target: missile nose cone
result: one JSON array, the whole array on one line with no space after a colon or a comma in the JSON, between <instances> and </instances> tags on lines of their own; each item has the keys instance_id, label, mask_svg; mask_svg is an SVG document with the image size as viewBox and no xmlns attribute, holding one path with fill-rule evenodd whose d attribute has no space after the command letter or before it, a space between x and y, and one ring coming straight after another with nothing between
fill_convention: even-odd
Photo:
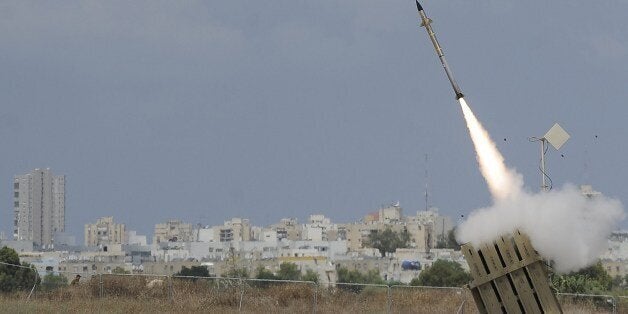
<instances>
[{"instance_id":1,"label":"missile nose cone","mask_svg":"<svg viewBox=\"0 0 628 314\"><path fill-rule=\"evenodd\" d=\"M416 2L417 7L418 11L423 11L423 9L419 2L417 1L419 0L415 0Z\"/></svg>"}]
</instances>

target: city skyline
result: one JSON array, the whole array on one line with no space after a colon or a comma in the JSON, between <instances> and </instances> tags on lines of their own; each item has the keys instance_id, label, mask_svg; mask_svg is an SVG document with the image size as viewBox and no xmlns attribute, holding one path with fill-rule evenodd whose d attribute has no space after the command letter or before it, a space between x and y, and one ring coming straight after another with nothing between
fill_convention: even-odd
<instances>
[{"instance_id":1,"label":"city skyline","mask_svg":"<svg viewBox=\"0 0 628 314\"><path fill-rule=\"evenodd\" d=\"M85 231L76 233L72 231L65 232L65 207L63 207L63 216L60 223L63 228L55 229L49 238L54 240L54 233L58 232L63 236L62 241L65 241L68 236L73 237L77 243L85 243L85 247L94 243L99 243L100 237L96 237L96 225L112 224L116 225L115 229L118 234L116 237L119 241L125 232L138 232L150 238L150 235L154 235L152 243L157 243L161 242L152 231L165 221L178 221L182 223L189 224L194 228L201 228L219 225L219 223L233 219L245 219L248 224L249 219L245 216L237 217L233 216L229 216L223 219L218 218L208 219L210 217L204 217L205 221L191 219L187 219L180 217L168 217L168 219L155 221L150 230L140 230L140 228L133 228L134 222L121 221L115 217L106 213L98 217L94 217L80 225L80 231ZM383 209L392 207L401 209L400 214L404 216L412 216L413 214L404 213L399 201L395 201L388 204L382 204L377 208L365 210L360 215L349 221L336 222L334 223L346 224L357 223L376 215ZM266 221L260 224L255 224L255 226L268 226L284 219L294 219L295 222L303 221L303 225L310 219L315 216L319 216L326 217L327 214L323 214L320 212L303 212L301 217L289 216L291 217L267 217ZM37 175L45 177L63 183L63 189L65 188L65 175L53 176L50 168L42 169L36 168L26 175L16 176L14 180L16 182L25 180ZM439 214L439 209L433 206L428 209L434 213ZM29 240L25 238L18 238L15 232L13 240ZM63 201L63 205L65 205L65 190L63 190L62 197ZM69 230L78 230L79 226L71 226ZM417 209L416 214L426 209ZM46 244L52 244L55 241L50 241ZM116 219L116 224L111 220ZM22 200L24 197L24 193L22 193ZM15 214L17 216L17 208Z\"/></svg>"},{"instance_id":2,"label":"city skyline","mask_svg":"<svg viewBox=\"0 0 628 314\"><path fill-rule=\"evenodd\" d=\"M0 158L0 177L5 184L0 199L4 207L0 228L9 236L13 227L11 177L35 168L48 167L67 176L66 230L80 238L84 224L102 216L113 216L145 234L157 223L172 218L221 222L230 217L245 217L264 224L280 217L303 217L317 211L337 221L349 221L380 205L399 200L408 211L423 209L426 183L432 204L454 219L493 202L478 167L462 116L433 50L420 27L413 1L349 1L337 2L306 2L282 1L271 3L146 1L133 5L113 2L76 4L65 1L43 5L20 1L3 4L0 61L0 145L5 153ZM628 153L621 145L628 92L623 85L628 79L628 22L624 17L628 2L603 2L582 11L582 4L502 1L474 2L456 0L425 3L459 84L477 116L495 140L507 163L525 177L526 189L539 191L539 143L530 143L527 138L544 134L556 121L572 136L559 153L550 148L546 156L547 170L555 186L589 184L607 196L625 201L628 195L622 181L628 174L623 162ZM603 21L591 20L591 15L604 17Z\"/></svg>"}]
</instances>

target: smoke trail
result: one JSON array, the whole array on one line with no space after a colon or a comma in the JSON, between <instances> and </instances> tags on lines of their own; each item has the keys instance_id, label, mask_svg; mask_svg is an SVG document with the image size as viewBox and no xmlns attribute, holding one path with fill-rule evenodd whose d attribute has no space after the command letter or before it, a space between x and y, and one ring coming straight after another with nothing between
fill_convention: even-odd
<instances>
[{"instance_id":1,"label":"smoke trail","mask_svg":"<svg viewBox=\"0 0 628 314\"><path fill-rule=\"evenodd\" d=\"M520 190L522 185L522 180L520 175L505 166L503 157L497 149L495 144L490 138L488 133L477 119L467 104L463 97L459 101L476 151L477 157L481 172L487 182L492 195L497 200L506 198L510 196L516 196Z\"/></svg>"},{"instance_id":2,"label":"smoke trail","mask_svg":"<svg viewBox=\"0 0 628 314\"><path fill-rule=\"evenodd\" d=\"M528 234L534 246L543 257L553 260L556 271L565 272L579 269L593 263L606 249L606 239L619 221L623 220L625 215L620 202L601 195L590 197L584 196L575 186L567 185L562 189L544 193L533 194L523 190L523 177L512 169L506 167L502 156L487 132L476 118L462 97L460 103L476 152L481 172L487 182L495 203L490 207L475 210L464 223L458 227L457 238L461 243L469 242L475 247L494 240L497 236L513 232L517 228Z\"/></svg>"}]
</instances>

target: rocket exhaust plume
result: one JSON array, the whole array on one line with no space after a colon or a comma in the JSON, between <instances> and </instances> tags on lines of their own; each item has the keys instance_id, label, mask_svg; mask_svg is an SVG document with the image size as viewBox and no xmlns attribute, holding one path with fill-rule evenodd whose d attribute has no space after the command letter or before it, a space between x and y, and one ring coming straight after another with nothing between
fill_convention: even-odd
<instances>
[{"instance_id":1,"label":"rocket exhaust plume","mask_svg":"<svg viewBox=\"0 0 628 314\"><path fill-rule=\"evenodd\" d=\"M619 201L602 195L592 197L586 196L571 184L560 189L534 194L524 190L522 176L513 169L506 167L503 157L486 131L470 109L445 60L443 51L430 24L432 20L427 17L421 5L416 1L422 24L426 29L459 102L476 152L476 156L481 172L487 183L494 202L492 206L475 210L458 228L456 236L460 243L470 243L475 247L491 242L499 235L512 233L516 228L528 234L533 245L543 257L553 260L556 272L566 272L576 270L591 264L606 250L608 235L625 216L622 205Z\"/></svg>"},{"instance_id":2,"label":"rocket exhaust plume","mask_svg":"<svg viewBox=\"0 0 628 314\"><path fill-rule=\"evenodd\" d=\"M509 169L505 166L503 157L490 137L488 133L477 119L463 97L457 100L459 100L468 129L477 154L477 160L479 164L480 170L487 183L492 195L495 200L499 200L516 196L519 192L522 180L519 175Z\"/></svg>"}]
</instances>

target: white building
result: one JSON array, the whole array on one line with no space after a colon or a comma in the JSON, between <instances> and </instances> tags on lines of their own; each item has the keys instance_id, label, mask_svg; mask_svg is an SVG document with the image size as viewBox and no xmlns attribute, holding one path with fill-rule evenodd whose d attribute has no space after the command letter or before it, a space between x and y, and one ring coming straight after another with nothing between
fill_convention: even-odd
<instances>
[{"instance_id":1,"label":"white building","mask_svg":"<svg viewBox=\"0 0 628 314\"><path fill-rule=\"evenodd\" d=\"M127 231L126 235L127 243L125 244L133 245L147 246L147 236L145 235L139 235L138 236L137 231Z\"/></svg>"},{"instance_id":2,"label":"white building","mask_svg":"<svg viewBox=\"0 0 628 314\"><path fill-rule=\"evenodd\" d=\"M233 219L224 222L224 225L216 228L217 229L219 242L244 241L249 241L254 238L251 231L251 227L250 223L248 219L238 218L231 218Z\"/></svg>"},{"instance_id":3,"label":"white building","mask_svg":"<svg viewBox=\"0 0 628 314\"><path fill-rule=\"evenodd\" d=\"M303 228L303 239L310 241L321 241L336 240L333 236L331 237L328 236L328 231L337 230L336 225L332 224L329 218L327 218L323 215L310 215L308 223L305 224ZM333 233L335 236L336 232Z\"/></svg>"},{"instance_id":4,"label":"white building","mask_svg":"<svg viewBox=\"0 0 628 314\"><path fill-rule=\"evenodd\" d=\"M166 242L188 242L194 240L192 224L186 223L179 220L174 219L161 224L156 224L154 230L153 240L153 244L156 244Z\"/></svg>"},{"instance_id":5,"label":"white building","mask_svg":"<svg viewBox=\"0 0 628 314\"><path fill-rule=\"evenodd\" d=\"M85 224L84 235L84 244L89 247L100 246L106 246L114 244L126 244L126 240L125 225L113 222L113 217L105 217L99 218L94 224Z\"/></svg>"},{"instance_id":6,"label":"white building","mask_svg":"<svg viewBox=\"0 0 628 314\"><path fill-rule=\"evenodd\" d=\"M33 241L36 246L49 247L54 243L54 233L65 231L65 176L54 176L48 167L47 169L36 169L28 174L15 176L13 185L14 193L14 240L24 240Z\"/></svg>"},{"instance_id":7,"label":"white building","mask_svg":"<svg viewBox=\"0 0 628 314\"><path fill-rule=\"evenodd\" d=\"M439 240L446 239L450 230L453 229L454 226L450 217L440 215L438 208L433 207L426 211L418 211L416 217L408 217L409 220L416 222L422 225L431 226L431 231L429 243L431 247L436 247Z\"/></svg>"},{"instance_id":8,"label":"white building","mask_svg":"<svg viewBox=\"0 0 628 314\"><path fill-rule=\"evenodd\" d=\"M206 226L207 227L200 228L195 230L196 232L196 242L205 242L209 243L214 242L216 241L214 229L215 228Z\"/></svg>"}]
</instances>

